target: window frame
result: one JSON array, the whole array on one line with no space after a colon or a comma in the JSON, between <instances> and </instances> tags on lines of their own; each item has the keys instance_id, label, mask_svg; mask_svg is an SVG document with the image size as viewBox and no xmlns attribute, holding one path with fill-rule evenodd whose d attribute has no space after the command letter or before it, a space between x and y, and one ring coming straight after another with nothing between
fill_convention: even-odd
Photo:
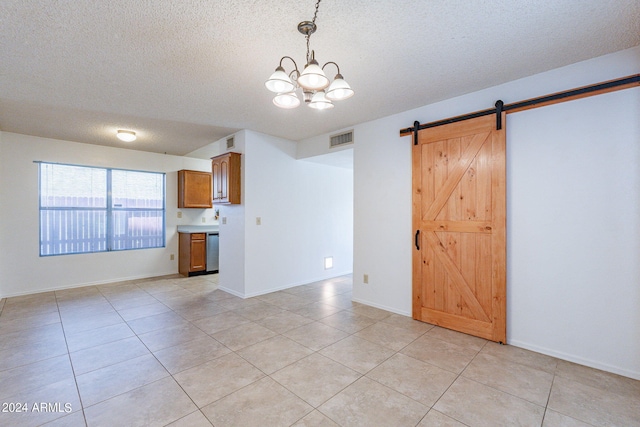
<instances>
[{"instance_id":1,"label":"window frame","mask_svg":"<svg viewBox=\"0 0 640 427\"><path fill-rule=\"evenodd\" d=\"M34 161L38 166L38 223L39 227L38 238L39 256L44 257L98 253L118 252L134 250L166 248L166 200L167 196L166 177L166 172L160 172L143 170L107 167L44 161ZM105 249L76 252L52 253L44 254L42 237L43 223L42 215L43 211L96 211L105 213ZM42 165L66 166L101 170L105 171L106 186L105 207L42 207ZM112 171L120 171L152 174L161 176L162 186L162 206L158 208L147 208L115 207L112 198ZM162 222L161 228L162 232L161 246L114 248L115 237L114 232L115 212L161 212Z\"/></svg>"}]
</instances>

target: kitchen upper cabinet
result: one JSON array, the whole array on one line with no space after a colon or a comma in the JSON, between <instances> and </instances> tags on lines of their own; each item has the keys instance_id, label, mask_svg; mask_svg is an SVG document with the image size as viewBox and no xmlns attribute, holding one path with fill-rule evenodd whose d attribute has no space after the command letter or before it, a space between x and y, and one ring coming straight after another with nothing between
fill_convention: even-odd
<instances>
[{"instance_id":1,"label":"kitchen upper cabinet","mask_svg":"<svg viewBox=\"0 0 640 427\"><path fill-rule=\"evenodd\" d=\"M206 233L179 233L179 273L188 277L192 272L201 272L206 270Z\"/></svg>"},{"instance_id":2,"label":"kitchen upper cabinet","mask_svg":"<svg viewBox=\"0 0 640 427\"><path fill-rule=\"evenodd\" d=\"M213 190L213 203L222 204L241 204L241 153L231 152L218 156L212 158Z\"/></svg>"},{"instance_id":3,"label":"kitchen upper cabinet","mask_svg":"<svg viewBox=\"0 0 640 427\"><path fill-rule=\"evenodd\" d=\"M188 170L180 170L178 173L178 208L212 208L212 173Z\"/></svg>"}]
</instances>

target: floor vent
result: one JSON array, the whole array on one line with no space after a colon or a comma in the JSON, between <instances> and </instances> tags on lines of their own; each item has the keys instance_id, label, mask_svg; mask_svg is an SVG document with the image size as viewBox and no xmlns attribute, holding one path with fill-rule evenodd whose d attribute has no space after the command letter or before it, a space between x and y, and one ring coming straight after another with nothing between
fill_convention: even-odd
<instances>
[{"instance_id":1,"label":"floor vent","mask_svg":"<svg viewBox=\"0 0 640 427\"><path fill-rule=\"evenodd\" d=\"M353 143L353 130L349 131L341 134L330 136L330 148L334 148L340 146Z\"/></svg>"},{"instance_id":2,"label":"floor vent","mask_svg":"<svg viewBox=\"0 0 640 427\"><path fill-rule=\"evenodd\" d=\"M226 146L227 150L229 150L235 148L235 146L234 137L228 137L226 141Z\"/></svg>"}]
</instances>

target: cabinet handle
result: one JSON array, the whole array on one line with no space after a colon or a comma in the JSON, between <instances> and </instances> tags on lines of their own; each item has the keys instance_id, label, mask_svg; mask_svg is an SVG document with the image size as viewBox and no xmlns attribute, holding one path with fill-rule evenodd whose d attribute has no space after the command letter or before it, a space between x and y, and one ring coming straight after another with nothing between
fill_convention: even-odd
<instances>
[{"instance_id":1,"label":"cabinet handle","mask_svg":"<svg viewBox=\"0 0 640 427\"><path fill-rule=\"evenodd\" d=\"M417 230L415 234L415 242L416 250L420 250L419 243L419 238L420 230Z\"/></svg>"}]
</instances>

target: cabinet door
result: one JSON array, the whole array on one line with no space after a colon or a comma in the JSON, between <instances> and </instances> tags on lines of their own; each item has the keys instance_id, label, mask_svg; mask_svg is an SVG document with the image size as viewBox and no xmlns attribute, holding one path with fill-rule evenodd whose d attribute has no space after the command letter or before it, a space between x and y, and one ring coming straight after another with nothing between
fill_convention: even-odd
<instances>
[{"instance_id":1,"label":"cabinet door","mask_svg":"<svg viewBox=\"0 0 640 427\"><path fill-rule=\"evenodd\" d=\"M178 171L178 208L212 208L212 178L210 173L197 171L183 170Z\"/></svg>"},{"instance_id":2,"label":"cabinet door","mask_svg":"<svg viewBox=\"0 0 640 427\"><path fill-rule=\"evenodd\" d=\"M190 271L204 271L206 267L206 240L203 238L199 238L194 234L192 237L191 242Z\"/></svg>"},{"instance_id":3,"label":"cabinet door","mask_svg":"<svg viewBox=\"0 0 640 427\"><path fill-rule=\"evenodd\" d=\"M222 190L221 183L221 159L214 159L212 162L213 186L213 201L219 203L221 199Z\"/></svg>"},{"instance_id":4,"label":"cabinet door","mask_svg":"<svg viewBox=\"0 0 640 427\"><path fill-rule=\"evenodd\" d=\"M212 158L212 162L214 203L233 204L241 204L241 166L240 153L231 152Z\"/></svg>"},{"instance_id":5,"label":"cabinet door","mask_svg":"<svg viewBox=\"0 0 640 427\"><path fill-rule=\"evenodd\" d=\"M221 179L220 177L221 189L220 198L222 203L229 203L229 159L230 158L226 157L221 159L220 166L220 173Z\"/></svg>"}]
</instances>

